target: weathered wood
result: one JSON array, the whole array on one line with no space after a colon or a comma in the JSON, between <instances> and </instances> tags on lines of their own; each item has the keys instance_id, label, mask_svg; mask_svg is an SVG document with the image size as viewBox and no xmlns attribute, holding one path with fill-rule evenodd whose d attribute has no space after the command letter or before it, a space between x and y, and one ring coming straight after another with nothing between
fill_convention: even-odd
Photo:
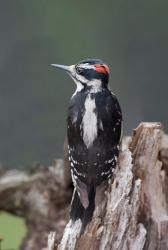
<instances>
[{"instance_id":1,"label":"weathered wood","mask_svg":"<svg viewBox=\"0 0 168 250\"><path fill-rule=\"evenodd\" d=\"M166 182L168 151L168 144L166 138L163 134L162 126L158 123L142 123L134 131L132 139L126 138L123 142L118 163L112 182L108 187L105 193L107 195L102 195L101 200L97 205L92 221L87 227L83 235L79 236L80 226L80 221L76 222L79 226L77 227L70 221L65 229L62 240L58 248L60 250L86 249L95 250L110 250L137 250L144 249L153 250L155 249L164 250L168 249L168 204L166 199L168 192L165 188Z\"/></svg>"},{"instance_id":2,"label":"weathered wood","mask_svg":"<svg viewBox=\"0 0 168 250\"><path fill-rule=\"evenodd\" d=\"M6 211L19 216L24 217L28 230L27 235L23 242L21 249L28 250L43 249L47 244L46 244L49 231L56 231L55 241L59 242L61 236L67 220L68 219L69 205L72 193L72 189L69 185L68 176L65 176L66 172L64 168L63 160L55 160L52 166L46 167L37 167L30 171L23 171L15 170L1 171L0 180L0 211Z\"/></svg>"},{"instance_id":3,"label":"weathered wood","mask_svg":"<svg viewBox=\"0 0 168 250\"><path fill-rule=\"evenodd\" d=\"M164 228L168 228L168 205L166 199L166 195L163 191L165 183L164 177L166 173L164 168L162 171L162 163L159 159L159 152L161 148L161 144L163 136L162 128L160 124L154 124L145 124L145 127L141 125L135 130L135 134L131 145L133 154L134 162L134 170L136 176L142 179L141 192L141 202L140 217L147 230L147 237L144 248L150 250L157 249L161 249L163 250L168 249L168 230L166 233Z\"/></svg>"},{"instance_id":4,"label":"weathered wood","mask_svg":"<svg viewBox=\"0 0 168 250\"><path fill-rule=\"evenodd\" d=\"M84 234L80 236L81 223L79 219L76 223L68 222L69 207L72 191L71 179L69 173L67 153L65 144L65 165L61 159L54 161L52 166L46 167L39 166L30 171L20 171L16 170L0 171L0 211L6 211L16 215L24 217L28 228L28 233L22 244L21 250L34 250L38 249L59 250L89 250L138 250L142 249L147 250L164 250L168 249L168 136L164 134L161 124L157 123L142 123L134 131L132 137L124 137L117 167L113 178L107 187L100 186L96 196L96 207L92 221L85 230ZM47 245L47 236L48 238L48 248Z\"/></svg>"}]
</instances>

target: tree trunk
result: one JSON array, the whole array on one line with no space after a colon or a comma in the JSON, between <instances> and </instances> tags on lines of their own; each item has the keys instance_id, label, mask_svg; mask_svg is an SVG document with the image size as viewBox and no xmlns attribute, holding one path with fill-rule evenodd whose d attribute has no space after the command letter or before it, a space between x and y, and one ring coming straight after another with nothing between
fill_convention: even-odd
<instances>
[{"instance_id":1,"label":"tree trunk","mask_svg":"<svg viewBox=\"0 0 168 250\"><path fill-rule=\"evenodd\" d=\"M164 135L161 124L157 123L142 123L134 130L132 138L127 138L123 141L118 164L112 181L109 185L106 191L106 196L103 194L97 204L93 219L86 229L83 235L80 235L81 222L79 220L73 223L70 220L65 229L61 242L58 247L59 250L71 250L75 249L92 250L127 250L148 250L156 250L154 249L164 250L168 249L168 172L168 137Z\"/></svg>"},{"instance_id":2,"label":"tree trunk","mask_svg":"<svg viewBox=\"0 0 168 250\"><path fill-rule=\"evenodd\" d=\"M63 160L55 160L52 166L46 167L37 166L36 168L32 169L28 172L27 171L11 170L6 171L2 170L0 172L0 211L5 211L24 218L27 226L28 232L22 244L21 249L24 250L39 250L47 248L47 239L49 231L56 231L57 233L55 239L56 243L60 241L64 228L68 219L69 207L72 194L72 189L70 176L67 173L64 168L64 164Z\"/></svg>"},{"instance_id":3,"label":"tree trunk","mask_svg":"<svg viewBox=\"0 0 168 250\"><path fill-rule=\"evenodd\" d=\"M24 217L28 228L28 233L22 245L21 249L26 250L48 249L49 250L71 250L76 249L85 250L110 250L138 250L142 249L147 250L164 250L168 249L168 136L164 134L161 124L157 123L142 123L133 131L133 136L124 138L122 144L117 167L114 173L113 178L106 188L105 193L103 188L99 189L96 201L96 207L92 221L86 228L84 234L80 235L81 222L79 220L74 223L68 221L69 206L72 193L71 181L68 169L68 163L66 149L65 152L66 160L64 165L62 160L57 160L51 167L39 167L29 172L12 170L0 172L0 209ZM47 245L47 237L48 233L48 246Z\"/></svg>"}]
</instances>

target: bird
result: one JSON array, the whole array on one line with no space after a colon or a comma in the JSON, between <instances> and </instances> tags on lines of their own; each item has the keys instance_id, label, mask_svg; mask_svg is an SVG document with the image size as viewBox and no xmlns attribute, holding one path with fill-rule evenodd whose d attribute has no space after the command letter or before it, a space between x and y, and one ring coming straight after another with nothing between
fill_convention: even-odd
<instances>
[{"instance_id":1,"label":"bird","mask_svg":"<svg viewBox=\"0 0 168 250\"><path fill-rule=\"evenodd\" d=\"M79 220L81 220L83 231L92 218L95 208L95 199L97 188L101 185L105 185L112 176L117 163L122 135L122 125L123 121L121 108L117 98L113 92L111 92L109 85L109 77L110 73L109 66L100 59L88 59L69 66L57 64L51 64L52 66L65 71L72 78L76 85L76 89L70 100L68 109L67 122L68 155L69 157L70 169L74 188L74 192L72 198L70 212L70 218L72 222Z\"/></svg>"}]
</instances>

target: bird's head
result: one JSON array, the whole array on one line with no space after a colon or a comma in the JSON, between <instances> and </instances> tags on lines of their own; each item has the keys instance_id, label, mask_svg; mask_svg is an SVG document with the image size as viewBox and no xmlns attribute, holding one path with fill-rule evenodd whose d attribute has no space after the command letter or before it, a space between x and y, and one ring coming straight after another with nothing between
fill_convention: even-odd
<instances>
[{"instance_id":1,"label":"bird's head","mask_svg":"<svg viewBox=\"0 0 168 250\"><path fill-rule=\"evenodd\" d=\"M64 65L52 64L52 66L64 70L70 75L77 85L77 88L80 89L86 88L87 89L95 89L98 91L103 88L107 88L108 84L109 76L109 67L102 61L98 59L89 59L80 62L74 65L66 66Z\"/></svg>"}]
</instances>

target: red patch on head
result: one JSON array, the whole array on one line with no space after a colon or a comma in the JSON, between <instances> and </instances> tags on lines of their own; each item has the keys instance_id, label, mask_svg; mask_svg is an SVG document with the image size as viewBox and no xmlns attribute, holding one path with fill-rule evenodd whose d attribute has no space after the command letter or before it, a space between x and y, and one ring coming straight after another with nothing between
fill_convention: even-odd
<instances>
[{"instance_id":1,"label":"red patch on head","mask_svg":"<svg viewBox=\"0 0 168 250\"><path fill-rule=\"evenodd\" d=\"M95 70L100 73L108 74L109 72L109 67L105 64L95 64Z\"/></svg>"}]
</instances>

